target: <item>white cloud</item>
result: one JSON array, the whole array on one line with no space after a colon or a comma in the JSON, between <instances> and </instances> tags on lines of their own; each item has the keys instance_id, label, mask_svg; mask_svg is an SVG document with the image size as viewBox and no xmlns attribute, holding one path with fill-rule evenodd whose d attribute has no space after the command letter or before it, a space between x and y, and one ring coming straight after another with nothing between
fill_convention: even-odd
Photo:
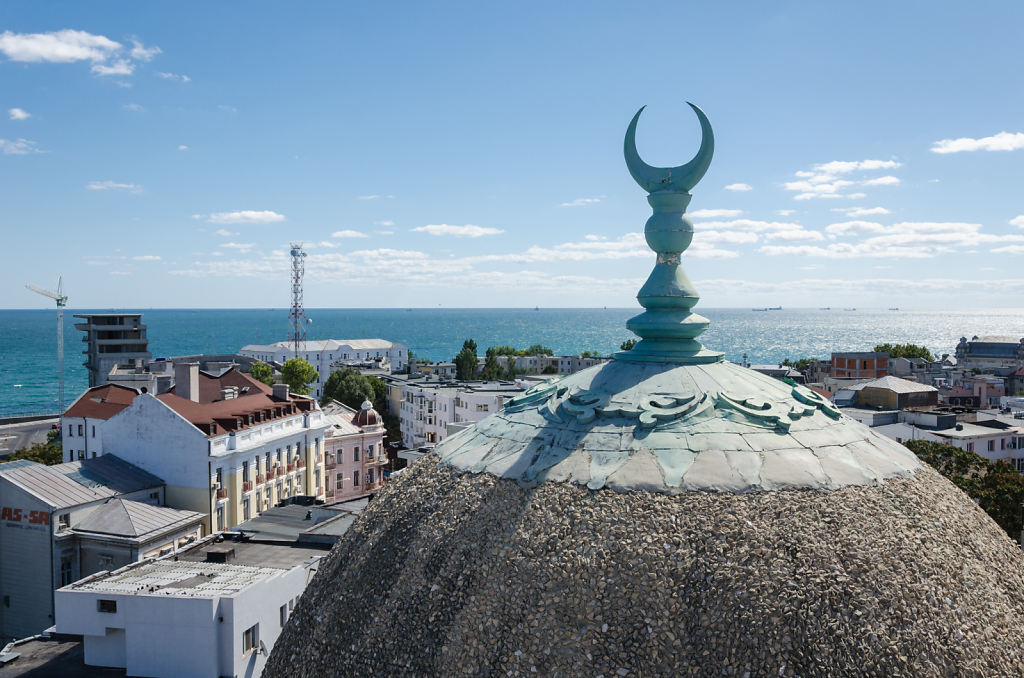
<instances>
[{"instance_id":1,"label":"white cloud","mask_svg":"<svg viewBox=\"0 0 1024 678\"><path fill-rule=\"evenodd\" d=\"M108 190L120 190L137 193L142 191L142 187L136 184L116 182L109 180L103 181L91 181L85 186L89 190L99 191Z\"/></svg>"},{"instance_id":2,"label":"white cloud","mask_svg":"<svg viewBox=\"0 0 1024 678\"><path fill-rule=\"evenodd\" d=\"M395 222L391 220L382 220L373 222L375 226L390 227L395 226Z\"/></svg>"},{"instance_id":3,"label":"white cloud","mask_svg":"<svg viewBox=\"0 0 1024 678\"><path fill-rule=\"evenodd\" d=\"M900 178L893 176L887 175L880 177L864 181L863 181L861 185L866 186L873 186L896 185L900 183Z\"/></svg>"},{"instance_id":4,"label":"white cloud","mask_svg":"<svg viewBox=\"0 0 1024 678\"><path fill-rule=\"evenodd\" d=\"M189 149L190 148L186 145L182 145L184 144L180 145L176 148L180 151L185 151Z\"/></svg>"},{"instance_id":5,"label":"white cloud","mask_svg":"<svg viewBox=\"0 0 1024 678\"><path fill-rule=\"evenodd\" d=\"M94 63L91 67L91 71L96 74L101 76L114 75L130 75L134 73L135 64L126 59L118 59L108 64L102 63Z\"/></svg>"},{"instance_id":6,"label":"white cloud","mask_svg":"<svg viewBox=\"0 0 1024 678\"><path fill-rule=\"evenodd\" d=\"M346 229L344 230L340 230L332 233L331 237L340 239L345 238L365 238L370 237L366 234L355 230Z\"/></svg>"},{"instance_id":7,"label":"white cloud","mask_svg":"<svg viewBox=\"0 0 1024 678\"><path fill-rule=\"evenodd\" d=\"M1006 246L992 249L991 252L995 253L1012 254L1024 254L1024 245L1014 245L1010 246Z\"/></svg>"},{"instance_id":8,"label":"white cloud","mask_svg":"<svg viewBox=\"0 0 1024 678\"><path fill-rule=\"evenodd\" d=\"M410 229L414 232L423 232L433 236L440 236L449 235L457 237L468 237L475 238L483 236L501 234L504 230L491 227L484 227L468 224L464 225L433 224Z\"/></svg>"},{"instance_id":9,"label":"white cloud","mask_svg":"<svg viewBox=\"0 0 1024 678\"><path fill-rule=\"evenodd\" d=\"M6 155L24 155L47 152L37 148L37 143L23 138L15 140L0 139L0 150Z\"/></svg>"},{"instance_id":10,"label":"white cloud","mask_svg":"<svg viewBox=\"0 0 1024 678\"><path fill-rule=\"evenodd\" d=\"M696 223L698 233L705 229L743 231L758 233L790 231L794 230L799 231L805 229L801 224L790 222L774 222L746 219L737 219L724 221L703 221Z\"/></svg>"},{"instance_id":11,"label":"white cloud","mask_svg":"<svg viewBox=\"0 0 1024 678\"><path fill-rule=\"evenodd\" d=\"M820 241L825 239L821 232L810 230L802 229L800 230L785 230L766 233L764 236L766 240L784 240L793 241L797 240L810 241Z\"/></svg>"},{"instance_id":12,"label":"white cloud","mask_svg":"<svg viewBox=\"0 0 1024 678\"><path fill-rule=\"evenodd\" d=\"M146 110L144 107L136 103L123 104L122 108L129 111L136 112L142 112Z\"/></svg>"},{"instance_id":13,"label":"white cloud","mask_svg":"<svg viewBox=\"0 0 1024 678\"><path fill-rule=\"evenodd\" d=\"M844 213L848 216L852 217L856 217L880 215L885 215L890 214L889 210L883 207L864 208L862 207L842 207L838 208L832 208L831 211Z\"/></svg>"},{"instance_id":14,"label":"white cloud","mask_svg":"<svg viewBox=\"0 0 1024 678\"><path fill-rule=\"evenodd\" d=\"M734 183L724 186L725 190L743 192L752 190L752 186L748 184L744 183Z\"/></svg>"},{"instance_id":15,"label":"white cloud","mask_svg":"<svg viewBox=\"0 0 1024 678\"><path fill-rule=\"evenodd\" d=\"M1024 229L1024 215L1020 215L1010 220L1010 224Z\"/></svg>"},{"instance_id":16,"label":"white cloud","mask_svg":"<svg viewBox=\"0 0 1024 678\"><path fill-rule=\"evenodd\" d=\"M776 214L780 216L789 216L795 213L795 210L789 209L779 209L781 210L777 210Z\"/></svg>"},{"instance_id":17,"label":"white cloud","mask_svg":"<svg viewBox=\"0 0 1024 678\"><path fill-rule=\"evenodd\" d=\"M338 244L330 242L331 241L321 241L317 244L321 247L328 248L337 248Z\"/></svg>"},{"instance_id":18,"label":"white cloud","mask_svg":"<svg viewBox=\"0 0 1024 678\"><path fill-rule=\"evenodd\" d=\"M243 210L239 211L211 213L206 220L211 223L223 224L246 223L272 223L285 221L285 216L276 212L268 210L259 211L253 210Z\"/></svg>"},{"instance_id":19,"label":"white cloud","mask_svg":"<svg viewBox=\"0 0 1024 678\"><path fill-rule=\"evenodd\" d=\"M222 104L217 105L217 109L224 112L233 113L237 113L238 109L234 106Z\"/></svg>"},{"instance_id":20,"label":"white cloud","mask_svg":"<svg viewBox=\"0 0 1024 678\"><path fill-rule=\"evenodd\" d=\"M561 203L559 207L573 207L584 206L594 204L601 202L602 197L583 197L574 199L570 201Z\"/></svg>"},{"instance_id":21,"label":"white cloud","mask_svg":"<svg viewBox=\"0 0 1024 678\"><path fill-rule=\"evenodd\" d=\"M126 276L131 275L131 273L126 271L110 271L109 273L110 275L121 276Z\"/></svg>"},{"instance_id":22,"label":"white cloud","mask_svg":"<svg viewBox=\"0 0 1024 678\"><path fill-rule=\"evenodd\" d=\"M187 83L191 82L191 78L189 76L182 74L177 74L169 72L157 72L156 75L163 79L179 81L183 83Z\"/></svg>"},{"instance_id":23,"label":"white cloud","mask_svg":"<svg viewBox=\"0 0 1024 678\"><path fill-rule=\"evenodd\" d=\"M15 107L8 110L10 120L18 121L27 119L32 117L30 113L20 108Z\"/></svg>"},{"instance_id":24,"label":"white cloud","mask_svg":"<svg viewBox=\"0 0 1024 678\"><path fill-rule=\"evenodd\" d=\"M133 256L132 259L138 261L158 261L162 258L158 255L139 255L137 256Z\"/></svg>"},{"instance_id":25,"label":"white cloud","mask_svg":"<svg viewBox=\"0 0 1024 678\"><path fill-rule=\"evenodd\" d=\"M944 139L935 142L930 150L935 153L944 154L962 152L968 152L981 150L988 151L1012 151L1024 148L1024 133L1010 133L1003 131L992 136L979 138L971 138L965 137L954 139Z\"/></svg>"},{"instance_id":26,"label":"white cloud","mask_svg":"<svg viewBox=\"0 0 1024 678\"><path fill-rule=\"evenodd\" d=\"M369 195L364 195L358 196L359 201L360 200L375 200L380 198L381 196L378 194L373 194Z\"/></svg>"},{"instance_id":27,"label":"white cloud","mask_svg":"<svg viewBox=\"0 0 1024 678\"><path fill-rule=\"evenodd\" d=\"M96 62L103 62L122 48L120 44L100 35L94 35L84 31L66 29L49 33L19 34L7 31L0 34L0 52L12 61L25 62L48 62L67 63L85 60Z\"/></svg>"},{"instance_id":28,"label":"white cloud","mask_svg":"<svg viewBox=\"0 0 1024 678\"><path fill-rule=\"evenodd\" d=\"M736 217L742 214L744 210L734 209L701 209L687 213L692 218L698 219L705 218L721 218Z\"/></svg>"},{"instance_id":29,"label":"white cloud","mask_svg":"<svg viewBox=\"0 0 1024 678\"><path fill-rule=\"evenodd\" d=\"M241 253L248 253L255 246L254 243L241 243L230 242L218 244L218 247L238 250Z\"/></svg>"},{"instance_id":30,"label":"white cloud","mask_svg":"<svg viewBox=\"0 0 1024 678\"><path fill-rule=\"evenodd\" d=\"M838 177L856 172L898 168L902 165L898 161L869 159L860 161L833 161L814 165L811 170L802 170L794 173L798 180L784 183L784 189L798 193L793 199L806 200L817 198L831 199L843 197L850 198L858 198L865 197L863 193L846 194L845 190L855 185L870 186L898 184L900 179L892 176L863 180L846 179Z\"/></svg>"},{"instance_id":31,"label":"white cloud","mask_svg":"<svg viewBox=\"0 0 1024 678\"><path fill-rule=\"evenodd\" d=\"M374 232L376 233L376 234L389 236L394 234L394 230L379 230Z\"/></svg>"},{"instance_id":32,"label":"white cloud","mask_svg":"<svg viewBox=\"0 0 1024 678\"><path fill-rule=\"evenodd\" d=\"M235 236L240 234L237 232L233 232L223 228L216 231L215 230L215 234L222 237L230 237Z\"/></svg>"},{"instance_id":33,"label":"white cloud","mask_svg":"<svg viewBox=\"0 0 1024 678\"><path fill-rule=\"evenodd\" d=\"M888 226L875 222L852 221L828 225L825 231L834 236L851 236L867 234L871 236L859 242L832 243L825 246L800 245L788 246L767 245L760 248L761 252L770 256L790 255L835 258L930 258L943 254L964 251L981 244L991 244L1013 242L1024 242L1024 235L994 235L980 232L981 225L961 222L902 222Z\"/></svg>"},{"instance_id":34,"label":"white cloud","mask_svg":"<svg viewBox=\"0 0 1024 678\"><path fill-rule=\"evenodd\" d=\"M131 58L141 61L150 62L155 55L162 53L162 51L159 47L155 46L149 48L145 47L137 40L132 40L133 46L130 52Z\"/></svg>"}]
</instances>

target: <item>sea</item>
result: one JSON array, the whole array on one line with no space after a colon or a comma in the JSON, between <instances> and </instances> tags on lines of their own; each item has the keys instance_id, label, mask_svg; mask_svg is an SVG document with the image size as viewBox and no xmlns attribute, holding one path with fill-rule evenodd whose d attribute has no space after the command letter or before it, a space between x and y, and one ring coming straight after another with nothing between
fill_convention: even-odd
<instances>
[{"instance_id":1,"label":"sea","mask_svg":"<svg viewBox=\"0 0 1024 678\"><path fill-rule=\"evenodd\" d=\"M928 347L934 354L953 353L960 337L999 335L1024 338L1024 310L913 311L890 309L800 309L759 310L728 308L695 308L710 321L710 328L699 338L707 347L723 352L728 360L740 362L745 354L753 365L806 357L827 358L832 351L870 350L879 343L913 343ZM420 358L435 361L451 360L467 338L475 340L481 355L488 346L509 345L522 348L539 343L559 354L576 354L587 349L608 356L632 335L624 325L640 308L511 309L306 309L311 322L306 325L308 339L345 339L380 338L404 343ZM153 357L236 352L246 344L267 344L290 337L288 309L120 309L116 312L142 312ZM56 316L54 310L0 310L0 416L57 412ZM69 405L87 386L83 333L75 329L73 313L114 312L114 309L67 310L64 317L65 401Z\"/></svg>"}]
</instances>

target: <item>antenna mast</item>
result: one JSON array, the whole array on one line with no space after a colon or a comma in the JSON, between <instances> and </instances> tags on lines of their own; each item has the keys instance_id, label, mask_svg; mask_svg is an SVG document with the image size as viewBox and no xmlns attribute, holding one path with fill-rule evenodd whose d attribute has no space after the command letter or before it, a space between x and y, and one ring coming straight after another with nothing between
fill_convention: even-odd
<instances>
[{"instance_id":1,"label":"antenna mast","mask_svg":"<svg viewBox=\"0 0 1024 678\"><path fill-rule=\"evenodd\" d=\"M292 243L290 252L292 261L291 270L291 280L292 302L289 317L292 324L292 340L294 357L299 357L300 345L305 343L306 337L305 323L306 319L303 304L303 292L304 260L307 255L303 250L303 243Z\"/></svg>"}]
</instances>

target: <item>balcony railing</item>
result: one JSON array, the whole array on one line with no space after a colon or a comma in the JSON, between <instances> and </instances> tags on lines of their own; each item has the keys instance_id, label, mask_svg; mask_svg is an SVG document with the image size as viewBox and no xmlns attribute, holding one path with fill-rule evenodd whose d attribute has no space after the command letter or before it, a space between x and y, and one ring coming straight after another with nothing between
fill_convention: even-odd
<instances>
[{"instance_id":1,"label":"balcony railing","mask_svg":"<svg viewBox=\"0 0 1024 678\"><path fill-rule=\"evenodd\" d=\"M228 498L228 492L227 488L222 488L217 490L216 495L218 500L222 500Z\"/></svg>"},{"instance_id":2,"label":"balcony railing","mask_svg":"<svg viewBox=\"0 0 1024 678\"><path fill-rule=\"evenodd\" d=\"M336 468L337 464L335 460L331 459L325 463L325 469L328 470L332 470Z\"/></svg>"},{"instance_id":3,"label":"balcony railing","mask_svg":"<svg viewBox=\"0 0 1024 678\"><path fill-rule=\"evenodd\" d=\"M296 464L297 468L304 468L306 467L306 463L305 459L301 458L297 460Z\"/></svg>"},{"instance_id":4,"label":"balcony railing","mask_svg":"<svg viewBox=\"0 0 1024 678\"><path fill-rule=\"evenodd\" d=\"M243 492L251 492L253 488L253 482L251 481L243 481Z\"/></svg>"},{"instance_id":5,"label":"balcony railing","mask_svg":"<svg viewBox=\"0 0 1024 678\"><path fill-rule=\"evenodd\" d=\"M296 467L296 463L288 463L286 467L288 473L295 471Z\"/></svg>"},{"instance_id":6,"label":"balcony railing","mask_svg":"<svg viewBox=\"0 0 1024 678\"><path fill-rule=\"evenodd\" d=\"M257 474L256 477L256 483L257 485L261 485L265 483L266 481L266 476L261 474Z\"/></svg>"},{"instance_id":7,"label":"balcony railing","mask_svg":"<svg viewBox=\"0 0 1024 678\"><path fill-rule=\"evenodd\" d=\"M278 467L273 470L273 472L272 476L275 477L280 477L284 475L284 470L282 467Z\"/></svg>"}]
</instances>

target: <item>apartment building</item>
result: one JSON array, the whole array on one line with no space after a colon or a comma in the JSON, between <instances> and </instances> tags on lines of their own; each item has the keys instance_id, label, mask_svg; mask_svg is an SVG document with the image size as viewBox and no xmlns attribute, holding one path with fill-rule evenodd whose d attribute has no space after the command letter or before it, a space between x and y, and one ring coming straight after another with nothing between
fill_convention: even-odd
<instances>
[{"instance_id":1,"label":"apartment building","mask_svg":"<svg viewBox=\"0 0 1024 678\"><path fill-rule=\"evenodd\" d=\"M142 314L114 313L106 314L75 314L74 318L81 318L84 322L75 324L75 328L86 333L82 340L87 345L83 352L88 358L83 364L87 368L89 377L89 386L93 387L105 384L110 370L118 363L148 362L152 356L148 348L147 328L141 321Z\"/></svg>"},{"instance_id":2,"label":"apartment building","mask_svg":"<svg viewBox=\"0 0 1024 678\"><path fill-rule=\"evenodd\" d=\"M330 402L324 409L324 420L328 426L325 432L325 478L326 482L325 499L329 502L345 501L372 493L380 488L384 480L383 470L388 461L384 446L384 435L385 429L382 418L369 401L365 401L358 412L338 402Z\"/></svg>"},{"instance_id":3,"label":"apartment building","mask_svg":"<svg viewBox=\"0 0 1024 678\"><path fill-rule=\"evenodd\" d=\"M882 352L845 352L841 353L832 353L831 359L830 376L834 379L877 379L888 375L888 366L889 354Z\"/></svg>"},{"instance_id":4,"label":"apartment building","mask_svg":"<svg viewBox=\"0 0 1024 678\"><path fill-rule=\"evenodd\" d=\"M444 382L427 379L407 382L394 385L401 389L401 401L399 412L403 444L410 449L442 442L449 434L449 428L455 425L466 424L478 421L501 409L505 403L527 388L520 383L494 381Z\"/></svg>"},{"instance_id":5,"label":"apartment building","mask_svg":"<svg viewBox=\"0 0 1024 678\"><path fill-rule=\"evenodd\" d=\"M388 371L399 372L404 370L408 364L408 348L402 344L381 339L352 339L338 340L331 339L300 342L298 356L311 364L318 373L318 380L309 386L311 395L318 399L322 397L324 385L333 371L348 366L373 366ZM239 350L241 355L269 363L282 364L295 356L293 342L281 341L269 345L249 344Z\"/></svg>"},{"instance_id":6,"label":"apartment building","mask_svg":"<svg viewBox=\"0 0 1024 678\"><path fill-rule=\"evenodd\" d=\"M228 529L285 500L300 494L323 498L323 437L327 427L316 399L290 394L287 385L267 386L232 367L213 372L201 371L197 363L175 363L175 389L164 394L128 393L131 389L113 385L88 390L69 410L61 431L69 456L113 453L166 481L167 505L203 513L206 532Z\"/></svg>"}]
</instances>

